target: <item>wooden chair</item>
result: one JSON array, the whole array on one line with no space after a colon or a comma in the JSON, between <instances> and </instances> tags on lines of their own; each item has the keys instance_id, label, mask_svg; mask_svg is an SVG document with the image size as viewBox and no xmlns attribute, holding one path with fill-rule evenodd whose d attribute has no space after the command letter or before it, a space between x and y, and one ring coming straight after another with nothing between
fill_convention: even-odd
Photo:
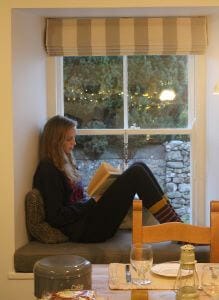
<instances>
[{"instance_id":1,"label":"wooden chair","mask_svg":"<svg viewBox=\"0 0 219 300\"><path fill-rule=\"evenodd\" d=\"M210 205L210 227L205 227L176 222L172 222L161 224L149 226L143 226L142 221L142 200L133 200L133 224L132 243L153 243L167 241L181 241L186 243L199 244L203 244L210 245L210 262L219 262L219 201L212 201Z\"/></svg>"}]
</instances>

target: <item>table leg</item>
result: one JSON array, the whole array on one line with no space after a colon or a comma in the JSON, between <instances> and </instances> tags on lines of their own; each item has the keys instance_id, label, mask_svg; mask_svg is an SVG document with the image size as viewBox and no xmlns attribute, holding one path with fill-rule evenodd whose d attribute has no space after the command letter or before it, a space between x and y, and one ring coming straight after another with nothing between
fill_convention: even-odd
<instances>
[{"instance_id":1,"label":"table leg","mask_svg":"<svg viewBox=\"0 0 219 300\"><path fill-rule=\"evenodd\" d=\"M148 290L132 290L131 293L131 300L148 300Z\"/></svg>"}]
</instances>

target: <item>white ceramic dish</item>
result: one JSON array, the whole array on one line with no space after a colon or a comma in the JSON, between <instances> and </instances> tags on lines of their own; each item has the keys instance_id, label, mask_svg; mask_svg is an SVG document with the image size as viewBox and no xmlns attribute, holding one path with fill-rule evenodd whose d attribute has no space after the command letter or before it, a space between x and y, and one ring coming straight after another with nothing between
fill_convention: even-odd
<instances>
[{"instance_id":1,"label":"white ceramic dish","mask_svg":"<svg viewBox=\"0 0 219 300\"><path fill-rule=\"evenodd\" d=\"M180 264L178 263L172 262L174 263L165 263L157 264L153 266L152 265L151 271L155 274L162 276L169 277L176 277L179 269ZM187 274L186 270L184 275L182 272L183 277L184 276L188 275Z\"/></svg>"}]
</instances>

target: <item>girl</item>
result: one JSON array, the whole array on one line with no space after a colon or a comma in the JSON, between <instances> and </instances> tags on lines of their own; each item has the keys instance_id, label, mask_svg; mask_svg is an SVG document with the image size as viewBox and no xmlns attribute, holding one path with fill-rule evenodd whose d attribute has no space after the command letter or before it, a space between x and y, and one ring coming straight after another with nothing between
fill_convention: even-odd
<instances>
[{"instance_id":1,"label":"girl","mask_svg":"<svg viewBox=\"0 0 219 300\"><path fill-rule=\"evenodd\" d=\"M161 188L150 169L142 162L132 164L128 169L121 174L103 194L95 198L88 198L84 191L81 177L78 171L72 156L72 152L76 144L76 123L72 120L62 116L55 116L48 120L44 127L41 139L40 148L40 160L33 179L33 187L39 190L43 198L45 207L46 220L50 225L59 229L73 241L82 242L101 242L113 236L132 205L133 199L136 193L142 201L144 206L151 212L160 223L176 221L181 223L181 220L165 196Z\"/></svg>"}]
</instances>

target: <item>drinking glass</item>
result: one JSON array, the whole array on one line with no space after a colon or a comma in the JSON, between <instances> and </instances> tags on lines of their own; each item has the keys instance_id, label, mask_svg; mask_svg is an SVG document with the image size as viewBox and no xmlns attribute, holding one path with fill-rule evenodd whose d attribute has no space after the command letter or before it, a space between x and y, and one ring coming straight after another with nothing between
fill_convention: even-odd
<instances>
[{"instance_id":1,"label":"drinking glass","mask_svg":"<svg viewBox=\"0 0 219 300\"><path fill-rule=\"evenodd\" d=\"M151 281L148 277L148 274L151 268L153 261L153 255L152 246L149 244L133 244L131 248L130 257L130 262L132 267L136 272L137 278L133 277L132 282L135 284L142 285L146 285L152 282Z\"/></svg>"},{"instance_id":2,"label":"drinking glass","mask_svg":"<svg viewBox=\"0 0 219 300\"><path fill-rule=\"evenodd\" d=\"M205 266L204 265L203 269L201 281L203 290L205 291L205 293L212 297L210 298L213 299L219 299L219 265L209 264Z\"/></svg>"}]
</instances>

